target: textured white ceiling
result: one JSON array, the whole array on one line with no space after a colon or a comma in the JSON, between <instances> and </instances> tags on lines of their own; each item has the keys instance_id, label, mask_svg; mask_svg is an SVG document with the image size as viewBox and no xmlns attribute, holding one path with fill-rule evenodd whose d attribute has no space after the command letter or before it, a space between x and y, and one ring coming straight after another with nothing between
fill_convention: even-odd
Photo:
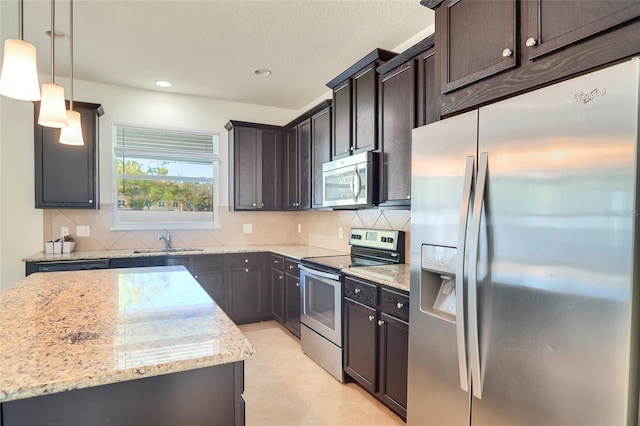
<instances>
[{"instance_id":1,"label":"textured white ceiling","mask_svg":"<svg viewBox=\"0 0 640 426\"><path fill-rule=\"evenodd\" d=\"M392 49L433 24L433 12L419 4L419 0L347 1L199 1L184 0L160 1L74 0L74 46L75 78L85 80L153 90L157 90L293 109L300 109L327 91L325 84L375 48ZM39 72L50 75L50 39L44 34L50 27L50 1L25 0L25 40L37 45ZM0 0L3 38L17 38L17 0ZM69 72L69 40L59 40L56 44L56 74L66 77ZM56 30L69 31L69 0L57 0L56 5ZM252 71L257 68L270 68L274 73L269 77L257 77ZM153 84L157 79L170 80L174 86L169 89L159 89Z\"/></svg>"}]
</instances>

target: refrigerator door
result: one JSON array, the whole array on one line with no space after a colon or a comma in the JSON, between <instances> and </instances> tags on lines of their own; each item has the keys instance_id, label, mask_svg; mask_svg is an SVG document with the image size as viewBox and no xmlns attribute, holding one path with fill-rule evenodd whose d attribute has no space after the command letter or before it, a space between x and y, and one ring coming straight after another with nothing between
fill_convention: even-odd
<instances>
[{"instance_id":1,"label":"refrigerator door","mask_svg":"<svg viewBox=\"0 0 640 426\"><path fill-rule=\"evenodd\" d=\"M459 326L464 330L461 309L457 309L457 293L452 279L445 279L440 275L450 278L454 275L463 250L458 245L462 200L470 198L470 184L473 172L477 146L477 110L413 130L412 153L411 296L410 311L407 421L409 425L468 425L469 413L469 398L467 380L464 339L460 342ZM461 372L461 359L465 371Z\"/></svg>"},{"instance_id":2,"label":"refrigerator door","mask_svg":"<svg viewBox=\"0 0 640 426\"><path fill-rule=\"evenodd\" d=\"M627 62L479 109L479 154L487 152L488 170L479 237L477 301L479 332L479 383L473 383L474 393L482 396L473 398L471 425L618 425L636 423L637 389L636 330L632 328L633 255L634 221L638 211L635 188L638 128L638 59ZM470 365L474 365L475 354L470 352Z\"/></svg>"}]
</instances>

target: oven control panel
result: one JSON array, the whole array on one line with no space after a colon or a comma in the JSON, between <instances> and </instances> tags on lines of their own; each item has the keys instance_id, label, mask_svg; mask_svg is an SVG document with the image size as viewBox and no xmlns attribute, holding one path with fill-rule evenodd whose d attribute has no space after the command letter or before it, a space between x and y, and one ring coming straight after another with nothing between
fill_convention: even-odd
<instances>
[{"instance_id":1,"label":"oven control panel","mask_svg":"<svg viewBox=\"0 0 640 426\"><path fill-rule=\"evenodd\" d=\"M399 247L403 247L404 243L404 232L402 231L358 228L352 228L351 230L349 243L353 246L360 247L364 247L378 249L393 251L397 251Z\"/></svg>"}]
</instances>

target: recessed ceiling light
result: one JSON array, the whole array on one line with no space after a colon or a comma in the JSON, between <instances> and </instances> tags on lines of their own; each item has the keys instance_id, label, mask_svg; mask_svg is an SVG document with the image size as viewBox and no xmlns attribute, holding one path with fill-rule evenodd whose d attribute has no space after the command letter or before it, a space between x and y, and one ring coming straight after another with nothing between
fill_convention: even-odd
<instances>
[{"instance_id":1,"label":"recessed ceiling light","mask_svg":"<svg viewBox=\"0 0 640 426\"><path fill-rule=\"evenodd\" d=\"M272 73L272 71L268 69L264 68L260 68L262 69L256 69L254 70L254 74L260 76L270 76Z\"/></svg>"},{"instance_id":2,"label":"recessed ceiling light","mask_svg":"<svg viewBox=\"0 0 640 426\"><path fill-rule=\"evenodd\" d=\"M55 38L58 39L67 39L68 37L68 35L64 32L60 31L56 31L55 34ZM51 30L44 31L46 32L44 33L49 37L51 37Z\"/></svg>"},{"instance_id":3,"label":"recessed ceiling light","mask_svg":"<svg viewBox=\"0 0 640 426\"><path fill-rule=\"evenodd\" d=\"M172 86L172 84L171 82L162 80L159 80L155 82L156 85L160 87L167 88Z\"/></svg>"}]
</instances>

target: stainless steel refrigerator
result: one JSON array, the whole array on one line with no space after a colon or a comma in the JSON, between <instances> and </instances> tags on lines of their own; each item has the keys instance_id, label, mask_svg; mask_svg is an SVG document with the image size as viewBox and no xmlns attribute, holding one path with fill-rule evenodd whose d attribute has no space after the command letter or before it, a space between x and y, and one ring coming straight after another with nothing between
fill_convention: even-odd
<instances>
[{"instance_id":1,"label":"stainless steel refrigerator","mask_svg":"<svg viewBox=\"0 0 640 426\"><path fill-rule=\"evenodd\" d=\"M411 302L409 342L408 425L621 425L638 423L638 360L640 268L638 206L639 58L634 59L413 130L412 150Z\"/></svg>"}]
</instances>

